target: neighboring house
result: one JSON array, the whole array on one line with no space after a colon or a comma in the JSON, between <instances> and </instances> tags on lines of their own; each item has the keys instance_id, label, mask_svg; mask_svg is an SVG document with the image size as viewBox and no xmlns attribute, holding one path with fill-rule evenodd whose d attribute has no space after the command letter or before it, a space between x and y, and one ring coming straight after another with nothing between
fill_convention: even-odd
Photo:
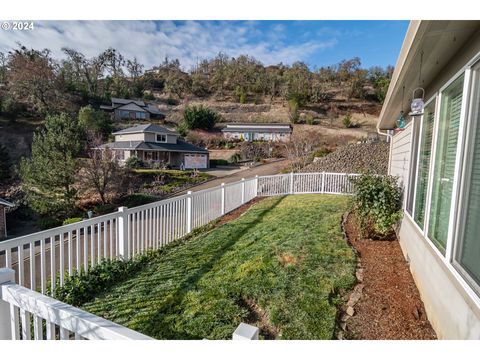
<instances>
[{"instance_id":1,"label":"neighboring house","mask_svg":"<svg viewBox=\"0 0 480 360\"><path fill-rule=\"evenodd\" d=\"M161 113L157 107L151 104L146 103L140 100L141 101L127 99L111 98L111 105L101 105L100 109L112 113L113 119L117 121L122 120L141 120L160 119L164 119L165 115Z\"/></svg>"},{"instance_id":2,"label":"neighboring house","mask_svg":"<svg viewBox=\"0 0 480 360\"><path fill-rule=\"evenodd\" d=\"M393 131L401 110L408 115L414 89L420 86L425 89L425 103L423 115L405 116L407 124L403 130L395 130L391 143L389 173L398 176L404 187L404 216L398 231L399 241L425 305L427 315L439 338L456 339L480 339L480 21L412 21L407 32L381 113L378 125L379 132Z\"/></svg>"},{"instance_id":3,"label":"neighboring house","mask_svg":"<svg viewBox=\"0 0 480 360\"><path fill-rule=\"evenodd\" d=\"M232 124L227 124L222 130L225 138L230 139L236 139L244 141L289 141L293 130L292 126L289 124L274 124L276 123L268 124L238 124L234 123Z\"/></svg>"},{"instance_id":4,"label":"neighboring house","mask_svg":"<svg viewBox=\"0 0 480 360\"><path fill-rule=\"evenodd\" d=\"M0 198L0 240L6 238L7 236L6 215L6 208L9 207L13 207L13 204L5 200Z\"/></svg>"},{"instance_id":5,"label":"neighboring house","mask_svg":"<svg viewBox=\"0 0 480 360\"><path fill-rule=\"evenodd\" d=\"M187 169L201 169L209 167L209 155L208 150L193 145L179 139L179 134L160 126L152 124L146 124L142 125L138 125L113 133L116 141L103 145L99 148L109 148L115 151L120 161L124 162L131 156L136 156L150 166L156 163L167 164L172 167L179 168L183 167Z\"/></svg>"}]
</instances>

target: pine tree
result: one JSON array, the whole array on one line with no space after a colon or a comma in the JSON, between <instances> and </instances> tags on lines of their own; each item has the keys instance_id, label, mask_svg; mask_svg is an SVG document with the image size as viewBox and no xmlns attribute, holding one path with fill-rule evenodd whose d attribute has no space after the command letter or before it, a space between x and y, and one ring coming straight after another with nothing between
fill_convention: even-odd
<instances>
[{"instance_id":1,"label":"pine tree","mask_svg":"<svg viewBox=\"0 0 480 360\"><path fill-rule=\"evenodd\" d=\"M65 114L47 116L44 129L34 134L32 145L32 154L30 159L23 158L20 165L20 175L23 187L27 195L27 200L31 208L39 214L59 218L70 215L74 209L77 196L77 191L74 186L79 164L77 158L84 149L84 135L82 126L76 120Z\"/></svg>"}]
</instances>

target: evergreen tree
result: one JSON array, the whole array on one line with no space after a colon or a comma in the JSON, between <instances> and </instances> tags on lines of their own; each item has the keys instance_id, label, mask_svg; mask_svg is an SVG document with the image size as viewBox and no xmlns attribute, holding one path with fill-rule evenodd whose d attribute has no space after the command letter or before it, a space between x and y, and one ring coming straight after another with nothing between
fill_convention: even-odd
<instances>
[{"instance_id":1,"label":"evergreen tree","mask_svg":"<svg viewBox=\"0 0 480 360\"><path fill-rule=\"evenodd\" d=\"M0 144L0 180L2 181L7 180L10 178L11 172L11 161L6 147L2 144Z\"/></svg>"},{"instance_id":2,"label":"evergreen tree","mask_svg":"<svg viewBox=\"0 0 480 360\"><path fill-rule=\"evenodd\" d=\"M20 173L22 184L27 196L27 200L32 209L41 215L51 216L58 219L65 216L69 216L73 211L77 197L77 191L74 186L79 164L77 158L84 149L84 131L78 121L65 114L47 116L44 129L35 133L33 138L31 159L23 158L20 165Z\"/></svg>"}]
</instances>

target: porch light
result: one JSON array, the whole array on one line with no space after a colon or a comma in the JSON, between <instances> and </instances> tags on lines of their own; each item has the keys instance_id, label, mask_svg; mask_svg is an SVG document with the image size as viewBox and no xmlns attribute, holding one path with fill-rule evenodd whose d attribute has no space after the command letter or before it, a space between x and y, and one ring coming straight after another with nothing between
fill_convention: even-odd
<instances>
[{"instance_id":1,"label":"porch light","mask_svg":"<svg viewBox=\"0 0 480 360\"><path fill-rule=\"evenodd\" d=\"M424 106L424 96L425 92L423 88L417 88L413 90L413 99L411 103L411 112L408 114L411 116L418 116L423 114ZM420 97L415 98L415 95L418 89L422 91L422 96Z\"/></svg>"}]
</instances>

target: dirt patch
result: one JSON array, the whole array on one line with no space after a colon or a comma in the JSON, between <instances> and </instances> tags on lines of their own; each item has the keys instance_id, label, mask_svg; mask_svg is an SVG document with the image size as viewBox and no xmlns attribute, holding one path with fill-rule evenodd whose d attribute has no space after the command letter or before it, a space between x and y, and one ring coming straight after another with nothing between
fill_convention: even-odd
<instances>
[{"instance_id":1,"label":"dirt patch","mask_svg":"<svg viewBox=\"0 0 480 360\"><path fill-rule=\"evenodd\" d=\"M225 215L220 218L216 224L216 226L219 226L231 221L237 218L247 211L249 208L256 204L265 199L261 197L257 197Z\"/></svg>"},{"instance_id":2,"label":"dirt patch","mask_svg":"<svg viewBox=\"0 0 480 360\"><path fill-rule=\"evenodd\" d=\"M436 335L427 318L423 303L397 240L389 241L376 241L362 238L353 214L349 214L344 223L344 229L349 241L358 253L360 259L356 275L359 283L350 295L349 304L345 307L343 318L344 338L352 339L436 339Z\"/></svg>"}]
</instances>

